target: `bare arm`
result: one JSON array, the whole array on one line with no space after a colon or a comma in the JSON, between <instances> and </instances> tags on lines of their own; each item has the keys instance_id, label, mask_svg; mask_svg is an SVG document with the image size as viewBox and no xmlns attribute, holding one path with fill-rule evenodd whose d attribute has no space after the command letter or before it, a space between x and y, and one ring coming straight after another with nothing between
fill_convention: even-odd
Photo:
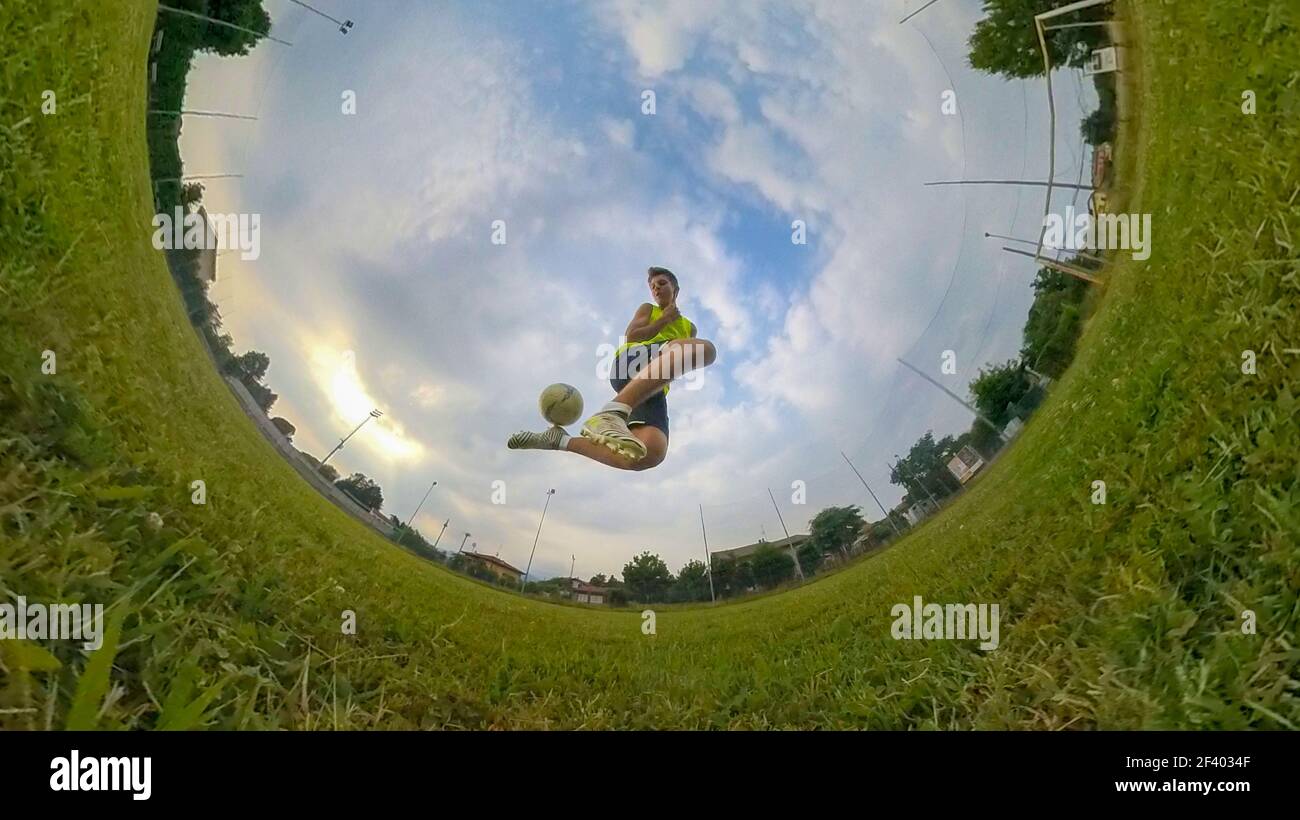
<instances>
[{"instance_id":1,"label":"bare arm","mask_svg":"<svg viewBox=\"0 0 1300 820\"><path fill-rule=\"evenodd\" d=\"M646 302L637 311L627 328L624 335L629 342L638 342L645 341L654 337L666 326L676 319L678 315L675 310L665 311L658 321L649 321L653 306Z\"/></svg>"}]
</instances>

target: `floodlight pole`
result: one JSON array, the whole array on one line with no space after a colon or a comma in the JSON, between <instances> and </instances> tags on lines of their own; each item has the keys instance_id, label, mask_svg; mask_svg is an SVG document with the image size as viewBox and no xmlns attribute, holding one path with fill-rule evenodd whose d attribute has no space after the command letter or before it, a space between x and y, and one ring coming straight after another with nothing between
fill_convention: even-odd
<instances>
[{"instance_id":1,"label":"floodlight pole","mask_svg":"<svg viewBox=\"0 0 1300 820\"><path fill-rule=\"evenodd\" d=\"M447 519L442 526L442 528L433 545L433 548L436 549L442 535L448 527L449 523L449 519Z\"/></svg>"},{"instance_id":2,"label":"floodlight pole","mask_svg":"<svg viewBox=\"0 0 1300 820\"><path fill-rule=\"evenodd\" d=\"M434 487L438 483L435 479L432 483L422 499L417 506L415 510L411 515L406 525L406 529L409 530L413 521Z\"/></svg>"},{"instance_id":3,"label":"floodlight pole","mask_svg":"<svg viewBox=\"0 0 1300 820\"><path fill-rule=\"evenodd\" d=\"M323 465L327 462L332 455L344 446L346 442L370 420L381 417L383 413L376 409L372 409L368 415L352 432L341 440L339 444L334 447L321 463Z\"/></svg>"}]
</instances>

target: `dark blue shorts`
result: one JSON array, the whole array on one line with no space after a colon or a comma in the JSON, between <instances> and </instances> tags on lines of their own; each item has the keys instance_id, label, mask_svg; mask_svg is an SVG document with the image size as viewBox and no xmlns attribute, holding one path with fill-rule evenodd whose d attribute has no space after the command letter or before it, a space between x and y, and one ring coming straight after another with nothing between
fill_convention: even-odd
<instances>
[{"instance_id":1,"label":"dark blue shorts","mask_svg":"<svg viewBox=\"0 0 1300 820\"><path fill-rule=\"evenodd\" d=\"M634 345L621 353L612 364L610 383L616 392L622 389L658 353L661 344L653 345ZM667 437L669 433L669 422L666 394L661 390L632 409L628 422L630 427L643 424L657 428Z\"/></svg>"}]
</instances>

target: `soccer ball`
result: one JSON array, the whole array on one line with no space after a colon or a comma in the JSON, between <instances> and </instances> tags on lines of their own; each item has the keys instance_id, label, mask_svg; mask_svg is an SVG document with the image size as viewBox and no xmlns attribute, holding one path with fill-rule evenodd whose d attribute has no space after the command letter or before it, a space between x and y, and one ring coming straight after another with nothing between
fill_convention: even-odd
<instances>
[{"instance_id":1,"label":"soccer ball","mask_svg":"<svg viewBox=\"0 0 1300 820\"><path fill-rule=\"evenodd\" d=\"M553 425L564 426L577 422L583 412L583 398L575 387L561 383L549 385L543 390L539 399L539 406L543 417Z\"/></svg>"}]
</instances>

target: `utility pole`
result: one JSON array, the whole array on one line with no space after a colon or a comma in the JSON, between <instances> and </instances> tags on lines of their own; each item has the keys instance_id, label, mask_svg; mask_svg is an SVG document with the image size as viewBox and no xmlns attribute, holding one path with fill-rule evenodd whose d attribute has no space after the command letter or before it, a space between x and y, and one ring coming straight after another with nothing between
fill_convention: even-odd
<instances>
[{"instance_id":1,"label":"utility pole","mask_svg":"<svg viewBox=\"0 0 1300 820\"><path fill-rule=\"evenodd\" d=\"M716 597L711 570L711 557L707 545L707 533L701 504L699 507L706 562L705 563L708 575L710 588L711 601L716 603Z\"/></svg>"},{"instance_id":2,"label":"utility pole","mask_svg":"<svg viewBox=\"0 0 1300 820\"><path fill-rule=\"evenodd\" d=\"M951 181L939 181L924 183L925 187L956 185L1018 185L1042 187L1057 187L1081 190L1093 190L1092 185L1087 185L1071 183L1028 180L955 180Z\"/></svg>"},{"instance_id":3,"label":"utility pole","mask_svg":"<svg viewBox=\"0 0 1300 820\"><path fill-rule=\"evenodd\" d=\"M1004 443L1008 441L1001 429L974 407L941 384L919 369L900 358L896 358L898 362L914 372L941 390L956 401L964 406L980 420L993 430L1000 440Z\"/></svg>"},{"instance_id":4,"label":"utility pole","mask_svg":"<svg viewBox=\"0 0 1300 820\"><path fill-rule=\"evenodd\" d=\"M462 543L458 549L457 553L460 554L463 550L464 544L468 539L471 533L466 532L463 538Z\"/></svg>"},{"instance_id":5,"label":"utility pole","mask_svg":"<svg viewBox=\"0 0 1300 820\"><path fill-rule=\"evenodd\" d=\"M901 532L889 513L883 506L857 469L841 450L841 455L851 468L882 512L882 513L894 529L897 535L901 536Z\"/></svg>"},{"instance_id":6,"label":"utility pole","mask_svg":"<svg viewBox=\"0 0 1300 820\"><path fill-rule=\"evenodd\" d=\"M372 409L366 418L350 433L340 441L321 462L323 466L332 456L336 452L343 447L346 442L362 428L369 420L381 417L383 413L376 409Z\"/></svg>"},{"instance_id":7,"label":"utility pole","mask_svg":"<svg viewBox=\"0 0 1300 820\"><path fill-rule=\"evenodd\" d=\"M540 534L542 526L549 503L550 497L556 492L554 488L547 490L546 501L532 549L524 578L521 584L521 590L525 588L531 569L531 565Z\"/></svg>"},{"instance_id":8,"label":"utility pole","mask_svg":"<svg viewBox=\"0 0 1300 820\"><path fill-rule=\"evenodd\" d=\"M779 509L770 488L768 488L769 497L771 499L786 537L787 545L793 557L801 582L806 580L800 561L792 543L790 543L790 535L785 525Z\"/></svg>"},{"instance_id":9,"label":"utility pole","mask_svg":"<svg viewBox=\"0 0 1300 820\"><path fill-rule=\"evenodd\" d=\"M146 114L156 115L184 116L182 115L214 117L243 120L250 121L255 121L259 118L253 116L211 111L181 109L180 110L149 109Z\"/></svg>"},{"instance_id":10,"label":"utility pole","mask_svg":"<svg viewBox=\"0 0 1300 820\"><path fill-rule=\"evenodd\" d=\"M1074 277L1093 284L1102 284L1101 280L1092 276L1086 272L1064 263L1024 251L1003 246L1002 250L1012 253L1028 257L1048 268Z\"/></svg>"}]
</instances>

